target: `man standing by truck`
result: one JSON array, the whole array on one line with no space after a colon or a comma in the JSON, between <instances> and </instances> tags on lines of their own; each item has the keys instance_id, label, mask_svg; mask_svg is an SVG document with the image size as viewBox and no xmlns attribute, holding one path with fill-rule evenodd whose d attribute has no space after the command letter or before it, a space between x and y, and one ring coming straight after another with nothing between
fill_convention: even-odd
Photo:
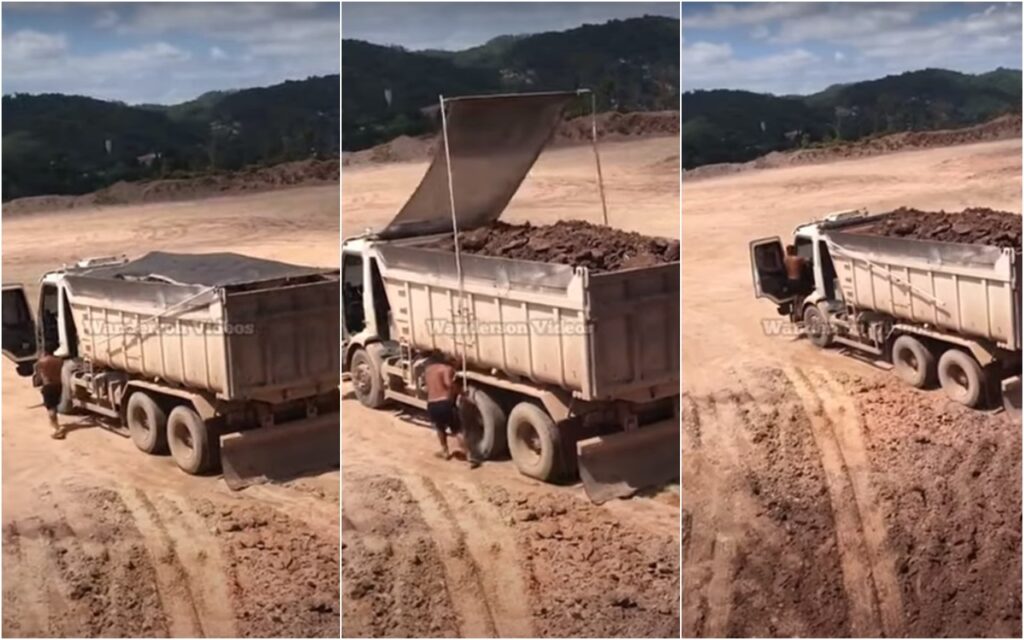
<instances>
[{"instance_id":1,"label":"man standing by truck","mask_svg":"<svg viewBox=\"0 0 1024 640\"><path fill-rule=\"evenodd\" d=\"M52 431L51 437L55 439L65 439L65 433L58 420L58 407L62 393L62 385L61 374L63 361L48 351L35 364L35 373L41 385L40 389L44 406L47 412Z\"/></svg>"},{"instance_id":2,"label":"man standing by truck","mask_svg":"<svg viewBox=\"0 0 1024 640\"><path fill-rule=\"evenodd\" d=\"M427 412L437 433L441 449L440 456L447 460L451 458L447 440L449 432L455 437L467 460L473 467L480 466L467 446L459 418L458 399L461 393L461 386L455 375L456 369L443 354L436 353L431 356L424 373L427 392Z\"/></svg>"}]
</instances>

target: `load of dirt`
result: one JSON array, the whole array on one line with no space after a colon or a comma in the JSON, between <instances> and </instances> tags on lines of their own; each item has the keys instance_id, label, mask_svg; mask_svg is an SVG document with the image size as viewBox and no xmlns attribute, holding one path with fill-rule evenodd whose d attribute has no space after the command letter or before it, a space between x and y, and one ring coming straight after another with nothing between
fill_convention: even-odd
<instances>
[{"instance_id":1,"label":"load of dirt","mask_svg":"<svg viewBox=\"0 0 1024 640\"><path fill-rule=\"evenodd\" d=\"M875 222L853 228L857 233L966 244L992 245L1004 248L1014 248L1021 252L1022 230L1022 215L985 208L968 208L960 212L929 212L902 206Z\"/></svg>"},{"instance_id":2,"label":"load of dirt","mask_svg":"<svg viewBox=\"0 0 1024 640\"><path fill-rule=\"evenodd\" d=\"M596 120L598 139L603 142L679 135L679 111L658 111L654 112L633 112L629 113L609 112L598 114ZM342 153L342 166L353 166L397 162L413 162L427 160L432 156L440 139L435 133L415 137L402 136L367 149ZM593 123L590 114L563 121L556 130L551 142L551 146L566 146L591 142Z\"/></svg>"},{"instance_id":3,"label":"load of dirt","mask_svg":"<svg viewBox=\"0 0 1024 640\"><path fill-rule=\"evenodd\" d=\"M681 243L673 239L653 237L578 220L561 220L552 225L511 224L498 221L489 225L460 234L460 250L471 254L569 265L575 267L586 267L595 273L651 266L679 261ZM454 241L449 237L436 242L433 247L454 252Z\"/></svg>"},{"instance_id":4,"label":"load of dirt","mask_svg":"<svg viewBox=\"0 0 1024 640\"><path fill-rule=\"evenodd\" d=\"M704 165L684 172L684 180L717 177L757 169L766 169L832 162L873 156L901 151L926 149L976 143L1021 137L1022 119L1020 114L1008 114L974 126L948 130L902 132L849 142L838 143L817 147L770 153L764 156L747 162Z\"/></svg>"},{"instance_id":5,"label":"load of dirt","mask_svg":"<svg viewBox=\"0 0 1024 640\"><path fill-rule=\"evenodd\" d=\"M184 178L162 179L134 182L118 182L93 193L77 196L40 196L16 199L2 205L3 216L69 209L115 205L191 200L214 196L264 191L283 188L337 183L340 179L340 167L338 159L324 160L311 159L284 163L267 167L251 167L239 171Z\"/></svg>"}]
</instances>

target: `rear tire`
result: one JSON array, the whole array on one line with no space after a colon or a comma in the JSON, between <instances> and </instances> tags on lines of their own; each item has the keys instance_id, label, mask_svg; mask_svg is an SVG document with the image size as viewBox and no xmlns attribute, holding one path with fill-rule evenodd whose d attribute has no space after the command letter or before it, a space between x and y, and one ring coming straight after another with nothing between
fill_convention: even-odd
<instances>
[{"instance_id":1,"label":"rear tire","mask_svg":"<svg viewBox=\"0 0 1024 640\"><path fill-rule=\"evenodd\" d=\"M507 435L508 447L512 458L519 471L524 475L545 481L551 481L557 478L561 472L560 463L562 446L558 431L553 420L543 409L529 402L520 402L510 412L507 423Z\"/></svg>"},{"instance_id":2,"label":"rear tire","mask_svg":"<svg viewBox=\"0 0 1024 640\"><path fill-rule=\"evenodd\" d=\"M383 407L385 403L383 379L376 360L368 353L368 349L374 345L370 345L365 349L359 349L354 353L351 361L350 372L353 387L357 398L364 406L375 409Z\"/></svg>"},{"instance_id":3,"label":"rear tire","mask_svg":"<svg viewBox=\"0 0 1024 640\"><path fill-rule=\"evenodd\" d=\"M507 417L504 411L496 401L483 390L474 388L469 394L460 416L467 444L473 451L476 457L483 460L492 460L508 454L507 431Z\"/></svg>"},{"instance_id":4,"label":"rear tire","mask_svg":"<svg viewBox=\"0 0 1024 640\"><path fill-rule=\"evenodd\" d=\"M940 356L938 367L938 375L941 387L950 399L969 407L976 408L981 404L985 396L986 377L976 359L969 354L956 348L951 348Z\"/></svg>"},{"instance_id":5,"label":"rear tire","mask_svg":"<svg viewBox=\"0 0 1024 640\"><path fill-rule=\"evenodd\" d=\"M804 331L811 343L820 348L826 348L832 344L832 335L824 315L817 307L812 305L806 308L803 315Z\"/></svg>"},{"instance_id":6,"label":"rear tire","mask_svg":"<svg viewBox=\"0 0 1024 640\"><path fill-rule=\"evenodd\" d=\"M901 335L894 342L892 348L892 362L895 374L908 384L916 388L923 389L933 384L936 376L936 357L926 345L912 335Z\"/></svg>"},{"instance_id":7,"label":"rear tire","mask_svg":"<svg viewBox=\"0 0 1024 640\"><path fill-rule=\"evenodd\" d=\"M159 454L166 454L168 450L167 433L167 416L165 412L152 397L142 391L136 391L129 398L125 412L125 418L132 441L139 450L152 455Z\"/></svg>"},{"instance_id":8,"label":"rear tire","mask_svg":"<svg viewBox=\"0 0 1024 640\"><path fill-rule=\"evenodd\" d=\"M197 475L214 470L219 465L219 439L217 435L195 410L185 405L179 405L172 410L167 422L167 437L172 457L179 468L192 475Z\"/></svg>"}]
</instances>

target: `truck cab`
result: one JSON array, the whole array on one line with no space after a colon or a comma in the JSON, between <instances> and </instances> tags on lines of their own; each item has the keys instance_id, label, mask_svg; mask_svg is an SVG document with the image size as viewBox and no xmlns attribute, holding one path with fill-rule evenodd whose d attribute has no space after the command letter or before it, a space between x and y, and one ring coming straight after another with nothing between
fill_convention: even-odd
<instances>
[{"instance_id":1,"label":"truck cab","mask_svg":"<svg viewBox=\"0 0 1024 640\"><path fill-rule=\"evenodd\" d=\"M342 247L341 274L342 286L342 332L344 357L342 362L343 372L348 370L351 352L356 348L362 348L369 344L390 341L390 310L377 258L373 249L373 236L369 233L344 240Z\"/></svg>"},{"instance_id":2,"label":"truck cab","mask_svg":"<svg viewBox=\"0 0 1024 640\"><path fill-rule=\"evenodd\" d=\"M77 358L77 332L71 313L69 295L63 279L66 274L95 267L119 264L128 261L125 256L86 259L44 274L40 281L39 293L34 316L25 286L15 283L3 285L2 311L3 317L3 355L16 364L18 375L26 376L31 375L35 361L44 353L51 353L61 358Z\"/></svg>"}]
</instances>

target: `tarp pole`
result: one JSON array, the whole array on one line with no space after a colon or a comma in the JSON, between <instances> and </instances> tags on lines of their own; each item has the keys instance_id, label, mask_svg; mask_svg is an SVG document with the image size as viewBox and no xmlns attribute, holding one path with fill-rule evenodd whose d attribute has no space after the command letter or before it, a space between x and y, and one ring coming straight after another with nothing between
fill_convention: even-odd
<instances>
[{"instance_id":1,"label":"tarp pole","mask_svg":"<svg viewBox=\"0 0 1024 640\"><path fill-rule=\"evenodd\" d=\"M448 188L452 226L455 259L459 291L459 315L463 317L467 333L469 329L468 325L469 321L465 303L464 281L461 260L461 253L457 218L455 204L451 158L447 125L447 119L443 94L439 94L440 112L441 116ZM466 345L463 345L461 357L461 370L465 382L467 373ZM452 336L458 350L458 343L456 339L458 332L458 324L456 324L456 336Z\"/></svg>"},{"instance_id":2,"label":"tarp pole","mask_svg":"<svg viewBox=\"0 0 1024 640\"><path fill-rule=\"evenodd\" d=\"M590 96L592 123L592 144L596 165L598 181L599 191L601 199L604 225L608 227L608 213L604 188L602 170L598 146L598 141L596 115L596 96L594 92L590 92Z\"/></svg>"}]
</instances>

